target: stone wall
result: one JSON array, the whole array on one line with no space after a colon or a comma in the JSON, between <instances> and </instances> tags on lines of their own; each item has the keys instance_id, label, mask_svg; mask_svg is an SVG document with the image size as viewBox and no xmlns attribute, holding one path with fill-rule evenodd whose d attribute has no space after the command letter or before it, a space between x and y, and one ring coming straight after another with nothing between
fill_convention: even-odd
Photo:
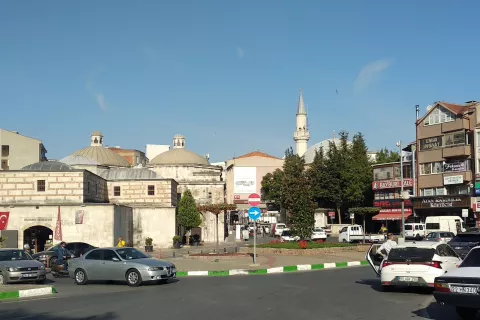
<instances>
[{"instance_id":1,"label":"stone wall","mask_svg":"<svg viewBox=\"0 0 480 320\"><path fill-rule=\"evenodd\" d=\"M163 180L146 180L142 181L138 180L112 181L107 181L108 191L108 198L111 203L132 204L138 205L145 204L168 207L175 206L177 199L176 194L173 196L172 188L176 188L176 181L169 179ZM154 186L154 195L148 195L148 186ZM120 196L115 196L114 191L115 187L120 187Z\"/></svg>"},{"instance_id":2,"label":"stone wall","mask_svg":"<svg viewBox=\"0 0 480 320\"><path fill-rule=\"evenodd\" d=\"M223 168L218 166L190 165L164 165L160 166L154 166L149 169L157 173L160 177L165 178L170 178L175 180L180 183L188 181L203 182L215 182L222 181L222 176Z\"/></svg>"},{"instance_id":3,"label":"stone wall","mask_svg":"<svg viewBox=\"0 0 480 320\"><path fill-rule=\"evenodd\" d=\"M149 208L135 207L133 210L133 236L134 246L142 248L145 246L145 240L148 236L153 239L153 246L157 248L168 248L173 246L173 238L176 233L176 223L175 219L176 215L176 208Z\"/></svg>"},{"instance_id":4,"label":"stone wall","mask_svg":"<svg viewBox=\"0 0 480 320\"><path fill-rule=\"evenodd\" d=\"M197 204L213 204L224 203L224 197L225 183L221 182L206 184L200 184L188 182L184 182L179 184L178 189L178 193L181 194L187 189L191 190L192 195L195 199Z\"/></svg>"},{"instance_id":5,"label":"stone wall","mask_svg":"<svg viewBox=\"0 0 480 320\"><path fill-rule=\"evenodd\" d=\"M106 180L94 174L89 171L85 171L84 174L83 186L84 202L108 203L108 189Z\"/></svg>"},{"instance_id":6,"label":"stone wall","mask_svg":"<svg viewBox=\"0 0 480 320\"><path fill-rule=\"evenodd\" d=\"M30 171L26 172L16 171L0 171L0 203L11 204L17 203L21 204L36 203L83 203L83 191L84 171L68 172L34 172ZM37 187L39 180L45 180L45 191L37 191Z\"/></svg>"}]
</instances>

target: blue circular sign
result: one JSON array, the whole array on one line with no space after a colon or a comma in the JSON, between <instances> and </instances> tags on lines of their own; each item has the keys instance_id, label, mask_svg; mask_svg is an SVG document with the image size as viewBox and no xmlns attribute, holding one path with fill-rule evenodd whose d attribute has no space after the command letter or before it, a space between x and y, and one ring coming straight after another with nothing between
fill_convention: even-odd
<instances>
[{"instance_id":1,"label":"blue circular sign","mask_svg":"<svg viewBox=\"0 0 480 320\"><path fill-rule=\"evenodd\" d=\"M255 221L259 219L261 216L261 210L257 207L252 207L248 210L248 214L250 219Z\"/></svg>"}]
</instances>

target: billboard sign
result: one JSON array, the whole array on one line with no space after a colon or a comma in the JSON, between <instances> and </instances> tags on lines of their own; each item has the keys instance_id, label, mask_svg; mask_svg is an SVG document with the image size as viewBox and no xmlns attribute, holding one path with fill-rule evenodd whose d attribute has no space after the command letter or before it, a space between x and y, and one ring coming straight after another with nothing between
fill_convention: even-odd
<instances>
[{"instance_id":1,"label":"billboard sign","mask_svg":"<svg viewBox=\"0 0 480 320\"><path fill-rule=\"evenodd\" d=\"M256 171L256 167L234 167L234 187L233 194L249 194L256 193L257 191Z\"/></svg>"}]
</instances>

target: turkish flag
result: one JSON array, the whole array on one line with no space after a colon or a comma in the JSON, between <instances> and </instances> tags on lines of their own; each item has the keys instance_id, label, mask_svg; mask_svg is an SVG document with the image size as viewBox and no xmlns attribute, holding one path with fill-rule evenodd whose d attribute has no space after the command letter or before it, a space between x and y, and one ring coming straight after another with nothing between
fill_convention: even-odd
<instances>
[{"instance_id":1,"label":"turkish flag","mask_svg":"<svg viewBox=\"0 0 480 320\"><path fill-rule=\"evenodd\" d=\"M62 241L62 229L61 222L60 205L58 208L58 213L56 225L54 238L55 240Z\"/></svg>"},{"instance_id":2,"label":"turkish flag","mask_svg":"<svg viewBox=\"0 0 480 320\"><path fill-rule=\"evenodd\" d=\"M6 230L7 228L9 216L9 212L0 212L0 230Z\"/></svg>"}]
</instances>

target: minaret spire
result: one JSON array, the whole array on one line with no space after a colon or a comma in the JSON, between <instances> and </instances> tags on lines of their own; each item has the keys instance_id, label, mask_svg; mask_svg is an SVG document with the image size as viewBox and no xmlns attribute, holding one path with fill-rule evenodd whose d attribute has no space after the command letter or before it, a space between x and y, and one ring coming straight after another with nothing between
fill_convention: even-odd
<instances>
[{"instance_id":1,"label":"minaret spire","mask_svg":"<svg viewBox=\"0 0 480 320\"><path fill-rule=\"evenodd\" d=\"M304 102L302 89L300 89L299 99L298 101L296 117L296 129L294 133L293 138L296 143L296 154L300 156L304 155L307 149L307 144L310 137L309 133L308 128L307 114Z\"/></svg>"}]
</instances>

